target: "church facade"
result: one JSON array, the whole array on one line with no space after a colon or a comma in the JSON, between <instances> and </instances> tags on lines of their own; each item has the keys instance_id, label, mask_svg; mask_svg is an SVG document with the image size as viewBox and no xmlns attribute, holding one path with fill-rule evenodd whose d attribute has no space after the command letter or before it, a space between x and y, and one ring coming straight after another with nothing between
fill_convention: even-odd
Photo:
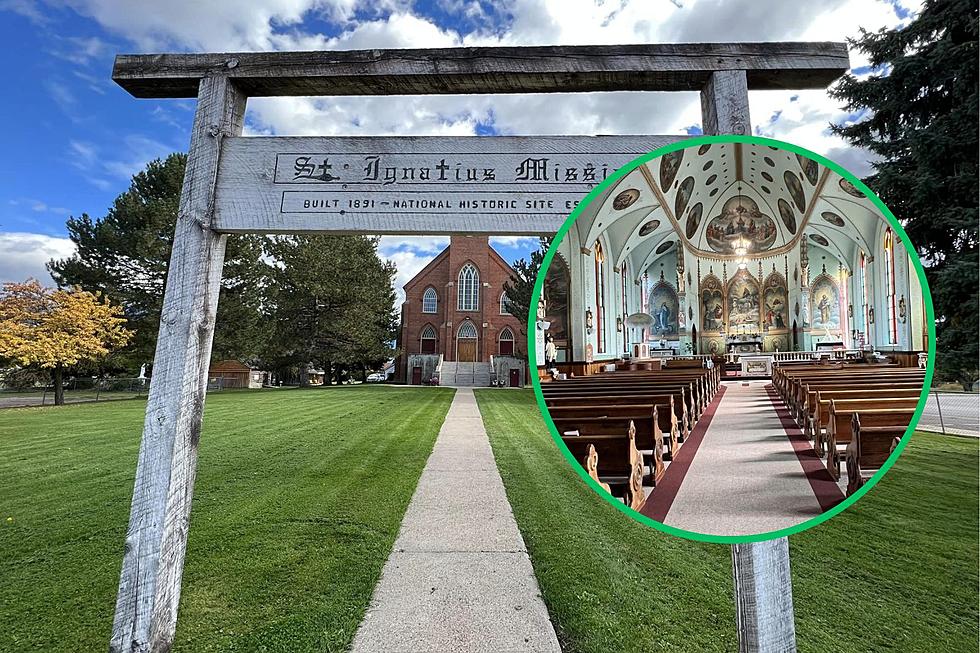
<instances>
[{"instance_id":1,"label":"church facade","mask_svg":"<svg viewBox=\"0 0 980 653\"><path fill-rule=\"evenodd\" d=\"M491 247L487 236L452 235L450 244L404 286L405 298L401 308L401 324L397 344L395 380L404 383L424 383L431 376L439 356L446 362L488 363L492 356L521 357L526 355L524 325L507 311L504 284L515 273L509 264Z\"/></svg>"}]
</instances>

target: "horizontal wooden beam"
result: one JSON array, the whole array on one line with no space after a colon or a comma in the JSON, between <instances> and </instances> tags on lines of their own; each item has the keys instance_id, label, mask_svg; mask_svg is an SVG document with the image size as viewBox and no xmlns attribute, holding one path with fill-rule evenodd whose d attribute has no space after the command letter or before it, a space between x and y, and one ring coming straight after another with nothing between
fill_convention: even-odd
<instances>
[{"instance_id":1,"label":"horizontal wooden beam","mask_svg":"<svg viewBox=\"0 0 980 653\"><path fill-rule=\"evenodd\" d=\"M685 137L671 136L431 137L233 137L223 139L211 228L221 233L289 233L440 234L553 235L582 198L616 170L641 155Z\"/></svg>"},{"instance_id":2,"label":"horizontal wooden beam","mask_svg":"<svg viewBox=\"0 0 980 653\"><path fill-rule=\"evenodd\" d=\"M824 88L850 68L845 44L837 42L772 42L768 43L700 43L578 46L503 47L292 52L118 55L115 61L112 78L135 97L160 98L196 98L201 78L219 75L231 77L240 91L249 96L323 96L534 93L622 91L701 91L714 71L746 70L749 90Z\"/></svg>"}]
</instances>

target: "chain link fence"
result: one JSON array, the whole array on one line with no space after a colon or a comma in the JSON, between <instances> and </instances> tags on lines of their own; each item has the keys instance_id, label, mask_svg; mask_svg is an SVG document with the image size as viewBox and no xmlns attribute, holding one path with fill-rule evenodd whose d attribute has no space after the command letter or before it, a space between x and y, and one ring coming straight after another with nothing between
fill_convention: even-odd
<instances>
[{"instance_id":1,"label":"chain link fence","mask_svg":"<svg viewBox=\"0 0 980 653\"><path fill-rule=\"evenodd\" d=\"M980 396L976 393L939 391L934 389L929 393L924 410L917 428L919 430L945 434L980 437Z\"/></svg>"},{"instance_id":2,"label":"chain link fence","mask_svg":"<svg viewBox=\"0 0 980 653\"><path fill-rule=\"evenodd\" d=\"M66 404L129 399L146 396L149 386L149 380L138 378L105 378L101 379L83 378L68 379L64 384L64 399ZM0 408L43 406L54 405L55 401L54 387L49 385L26 388L0 388Z\"/></svg>"}]
</instances>

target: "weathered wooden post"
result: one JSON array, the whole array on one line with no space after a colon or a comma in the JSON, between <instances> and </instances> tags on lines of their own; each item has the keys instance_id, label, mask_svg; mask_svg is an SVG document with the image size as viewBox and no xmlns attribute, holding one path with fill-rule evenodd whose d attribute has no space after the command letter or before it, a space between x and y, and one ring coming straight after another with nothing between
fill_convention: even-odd
<instances>
[{"instance_id":1,"label":"weathered wooden post","mask_svg":"<svg viewBox=\"0 0 980 653\"><path fill-rule=\"evenodd\" d=\"M737 544L732 546L733 575L740 653L790 653L796 651L795 629L788 538L782 538L756 543ZM707 134L751 134L751 126L746 71L723 71L713 73L701 93L703 131Z\"/></svg>"},{"instance_id":2,"label":"weathered wooden post","mask_svg":"<svg viewBox=\"0 0 980 653\"><path fill-rule=\"evenodd\" d=\"M220 282L227 236L211 230L214 201L214 189L222 137L241 134L246 100L227 76L214 76L201 79L168 276L142 438L110 648L112 652L170 651L175 631L197 459L197 455Z\"/></svg>"},{"instance_id":3,"label":"weathered wooden post","mask_svg":"<svg viewBox=\"0 0 980 653\"><path fill-rule=\"evenodd\" d=\"M199 98L168 276L110 646L116 652L170 651L175 631L196 464L226 233L303 233L552 235L567 215L568 194L580 198L593 186L543 190L538 178L514 176L514 153L540 163L561 158L604 157L611 170L678 136L475 138L464 147L460 139L434 137L373 139L287 138L240 138L247 96L382 95L628 91L701 91L705 133L749 133L748 89L823 88L848 68L844 43L706 44L489 48L216 54L120 55L116 60L112 78L137 98ZM458 157L505 157L511 177L480 188L488 202L503 194L535 196L537 205L555 205L549 214L534 207L494 213L490 221L480 212L401 212L381 195L404 199L417 190L359 179L357 193L378 193L378 209L363 210L333 173L298 175L315 157L327 171L331 160L368 154L407 158L443 156L450 151ZM776 614L761 597L774 588L788 589L788 557L782 577L763 571L782 567L759 562L751 555L769 552L768 543L735 548L736 569L746 570L752 586L735 582L747 608L741 623L761 623L758 617ZM790 594L783 590L779 605L792 613ZM453 192L448 185L441 191L425 186L424 194ZM329 192L331 209L323 209L323 195ZM749 650L764 650L743 636Z\"/></svg>"}]
</instances>

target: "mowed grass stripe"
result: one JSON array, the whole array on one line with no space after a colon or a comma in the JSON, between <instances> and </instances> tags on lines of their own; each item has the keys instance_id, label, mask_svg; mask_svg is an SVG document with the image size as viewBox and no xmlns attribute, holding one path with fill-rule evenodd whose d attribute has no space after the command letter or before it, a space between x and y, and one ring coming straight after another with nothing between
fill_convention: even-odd
<instances>
[{"instance_id":1,"label":"mowed grass stripe","mask_svg":"<svg viewBox=\"0 0 980 653\"><path fill-rule=\"evenodd\" d=\"M492 446L517 522L527 545L543 595L565 651L713 651L736 650L729 549L669 537L627 518L594 494L565 461L547 431L530 392L477 391L477 396Z\"/></svg>"},{"instance_id":2,"label":"mowed grass stripe","mask_svg":"<svg viewBox=\"0 0 980 653\"><path fill-rule=\"evenodd\" d=\"M222 393L209 395L202 440L175 651L343 651L349 646L451 401L453 390L373 387ZM105 649L110 630L145 404L139 401L0 412L0 651L68 651Z\"/></svg>"},{"instance_id":3,"label":"mowed grass stripe","mask_svg":"<svg viewBox=\"0 0 980 653\"><path fill-rule=\"evenodd\" d=\"M693 543L668 536L629 520L594 494L571 469L546 430L530 392L477 392L500 471L549 609L567 652L737 650L729 546ZM977 638L978 516L978 441L917 433L897 464L873 491L850 509L826 523L790 539L799 651L975 651Z\"/></svg>"}]
</instances>

